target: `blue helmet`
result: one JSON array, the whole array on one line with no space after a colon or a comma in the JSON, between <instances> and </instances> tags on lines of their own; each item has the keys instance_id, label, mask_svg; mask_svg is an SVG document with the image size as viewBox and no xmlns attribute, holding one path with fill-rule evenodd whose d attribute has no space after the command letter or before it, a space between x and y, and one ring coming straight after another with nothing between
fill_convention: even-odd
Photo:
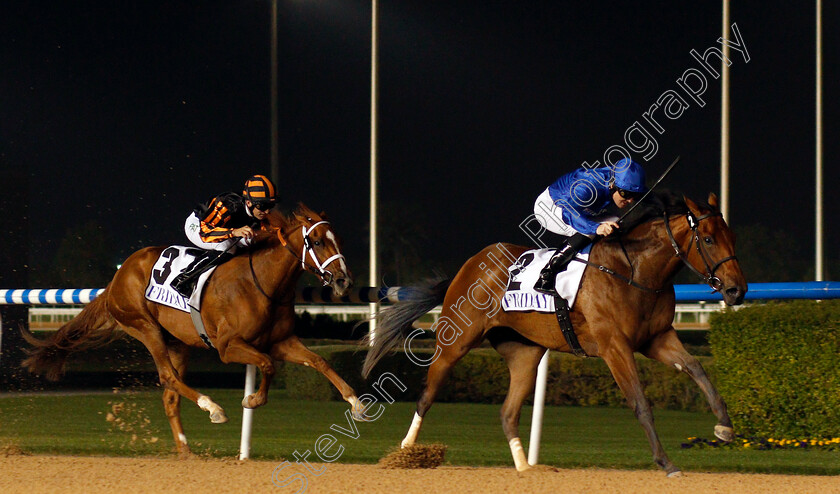
<instances>
[{"instance_id":1,"label":"blue helmet","mask_svg":"<svg viewBox=\"0 0 840 494\"><path fill-rule=\"evenodd\" d=\"M644 169L637 163L628 158L624 158L615 164L614 180L614 184L617 188L635 193L643 193L647 191L645 183L646 178Z\"/></svg>"}]
</instances>

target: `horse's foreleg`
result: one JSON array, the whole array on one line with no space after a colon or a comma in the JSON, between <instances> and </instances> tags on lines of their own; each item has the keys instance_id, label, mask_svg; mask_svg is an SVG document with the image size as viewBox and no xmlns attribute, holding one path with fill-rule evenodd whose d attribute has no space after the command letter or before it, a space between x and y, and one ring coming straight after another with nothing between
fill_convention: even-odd
<instances>
[{"instance_id":1,"label":"horse's foreleg","mask_svg":"<svg viewBox=\"0 0 840 494\"><path fill-rule=\"evenodd\" d=\"M236 362L246 364L254 365L260 370L261 376L260 386L255 393L243 398L242 405L245 408L256 408L267 403L267 396L270 384L273 379L275 372L274 364L271 358L265 354L260 352L252 346L240 338L236 338L229 341L224 347L219 349L219 354L222 361L226 363Z\"/></svg>"},{"instance_id":2,"label":"horse's foreleg","mask_svg":"<svg viewBox=\"0 0 840 494\"><path fill-rule=\"evenodd\" d=\"M665 470L669 477L680 475L680 471L668 458L661 444L654 426L654 419L649 402L644 395L644 391L639 378L638 371L631 349L625 345L619 347L615 344L602 353L602 357L607 364L614 378L643 428L649 441L655 463Z\"/></svg>"},{"instance_id":3,"label":"horse's foreleg","mask_svg":"<svg viewBox=\"0 0 840 494\"><path fill-rule=\"evenodd\" d=\"M545 351L544 347L528 345L519 342L509 341L496 345L496 350L506 359L510 374L510 384L508 393L500 411L502 426L510 447L513 458L517 471L524 471L530 467L521 442L518 429L523 401L534 391L538 364Z\"/></svg>"},{"instance_id":4,"label":"horse's foreleg","mask_svg":"<svg viewBox=\"0 0 840 494\"><path fill-rule=\"evenodd\" d=\"M275 344L270 351L271 357L279 361L286 361L313 368L326 377L340 393L343 399L349 403L352 408L351 412L354 419L358 421L367 421L367 417L364 406L359 400L353 388L348 385L322 357L306 348L296 336L293 335Z\"/></svg>"},{"instance_id":5,"label":"horse's foreleg","mask_svg":"<svg viewBox=\"0 0 840 494\"><path fill-rule=\"evenodd\" d=\"M183 428L180 416L180 395L172 389L164 389L163 394L163 401L165 412L169 421L177 451L180 457L185 458L191 454ZM186 371L187 359L189 355L189 347L181 342L168 344L170 359L176 371L181 379L183 379Z\"/></svg>"},{"instance_id":6,"label":"horse's foreleg","mask_svg":"<svg viewBox=\"0 0 840 494\"><path fill-rule=\"evenodd\" d=\"M695 382L705 395L713 412L719 420L714 431L716 437L723 441L728 442L733 441L734 433L732 425L725 403L714 386L711 382L699 361L687 352L677 336L676 331L672 328L655 338L644 353L648 357L659 361L689 375Z\"/></svg>"}]
</instances>

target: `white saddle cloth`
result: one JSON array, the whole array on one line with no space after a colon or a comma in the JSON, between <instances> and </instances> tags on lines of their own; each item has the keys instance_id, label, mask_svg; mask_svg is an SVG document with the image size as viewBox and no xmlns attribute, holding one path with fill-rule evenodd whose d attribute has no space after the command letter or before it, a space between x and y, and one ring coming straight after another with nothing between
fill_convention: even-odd
<instances>
[{"instance_id":1,"label":"white saddle cloth","mask_svg":"<svg viewBox=\"0 0 840 494\"><path fill-rule=\"evenodd\" d=\"M195 257L204 251L193 247L175 246L170 246L163 251L152 269L149 282L145 292L146 299L161 304L186 312L190 312L190 305L196 310L200 310L201 296L205 283L215 269L215 266L200 275L193 293L189 299L182 296L171 287L172 280L191 264Z\"/></svg>"},{"instance_id":2,"label":"white saddle cloth","mask_svg":"<svg viewBox=\"0 0 840 494\"><path fill-rule=\"evenodd\" d=\"M513 265L508 268L510 277L508 286L502 301L502 306L505 311L531 311L555 313L555 305L553 296L538 292L533 289L540 272L554 253L556 249L538 249L527 251L521 255ZM555 288L558 294L568 301L569 308L573 307L586 264L572 260L565 269L557 275ZM576 257L583 260L588 260L591 245L583 249Z\"/></svg>"}]
</instances>

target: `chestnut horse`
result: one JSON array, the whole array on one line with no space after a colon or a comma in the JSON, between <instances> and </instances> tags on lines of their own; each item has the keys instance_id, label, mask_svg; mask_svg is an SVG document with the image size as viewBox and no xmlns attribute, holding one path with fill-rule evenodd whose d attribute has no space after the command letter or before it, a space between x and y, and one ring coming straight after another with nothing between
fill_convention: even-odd
<instances>
[{"instance_id":1,"label":"chestnut horse","mask_svg":"<svg viewBox=\"0 0 840 494\"><path fill-rule=\"evenodd\" d=\"M223 361L256 365L262 376L258 392L243 398L243 407L254 408L266 404L268 389L275 372L274 361L287 361L312 367L327 377L353 407L354 418L361 419L359 402L353 389L319 356L307 349L293 332L295 287L304 269L312 271L340 297L352 286L352 278L340 253L340 243L327 221L301 203L288 217L272 210L249 247L217 268L206 284L201 307L201 317L210 340ZM183 381L190 347L205 347L188 313L147 300L144 295L153 268L164 247L149 247L137 251L126 260L104 291L77 316L44 341L24 330L24 336L35 348L22 364L32 372L56 381L63 373L65 359L73 352L102 345L111 340L118 328L142 342L152 354L163 389L163 402L178 451L183 457L190 454L180 417L180 396L188 398L209 414L213 424L228 421L223 409L207 396L186 385Z\"/></svg>"},{"instance_id":2,"label":"chestnut horse","mask_svg":"<svg viewBox=\"0 0 840 494\"><path fill-rule=\"evenodd\" d=\"M684 262L715 290L720 292L728 305L740 305L748 286L733 253L735 238L718 211L714 193L703 207L688 199L663 194L657 207L637 208L635 225L627 233L601 240L593 246L571 316L577 339L587 355L603 359L646 433L656 463L670 476L679 474L679 469L669 460L658 438L649 402L645 399L633 352L639 352L688 374L705 394L718 421L714 434L725 442L733 439L733 428L724 403L697 360L685 351L673 327L675 297L672 280ZM510 371L510 388L501 409L501 421L518 471L530 468L519 437L518 426L523 401L533 392L538 363L546 350L571 352L553 313L505 312L499 307L509 275L506 268L528 248L509 244L489 246L467 261L451 281L432 282L409 289L405 300L380 311L373 347L368 353L363 370L365 377L385 353L404 340L409 353L415 319L442 303L443 308L436 326L436 354L421 364L429 366L425 387L418 401L412 424L401 446L414 445L424 416L432 405L439 390L455 363L486 338L506 360Z\"/></svg>"}]
</instances>

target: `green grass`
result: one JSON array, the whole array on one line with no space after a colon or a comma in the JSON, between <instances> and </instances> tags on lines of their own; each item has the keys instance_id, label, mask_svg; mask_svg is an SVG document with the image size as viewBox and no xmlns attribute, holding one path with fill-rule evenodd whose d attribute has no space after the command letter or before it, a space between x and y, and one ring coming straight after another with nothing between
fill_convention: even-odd
<instances>
[{"instance_id":1,"label":"green grass","mask_svg":"<svg viewBox=\"0 0 840 494\"><path fill-rule=\"evenodd\" d=\"M126 456L171 454L173 441L157 390L125 394L39 395L8 396L0 398L0 448L11 443L31 453ZM400 443L412 418L414 403L386 403L383 415L375 422L358 424L359 439L351 439L329 429L332 424L348 427L344 414L349 406L338 402L303 402L284 399L284 391L272 391L268 405L256 411L251 458L271 460L294 459L293 452L314 451L314 443L322 434L331 434L339 440L331 451L340 445L345 448L339 461L351 463L373 463ZM655 469L644 433L629 409L550 407L546 408L540 463L560 467L591 467L629 469ZM833 475L840 474L840 453L827 451L681 449L680 445L689 436L711 437L715 419L711 414L656 410L656 423L663 445L675 464L687 471L725 471ZM509 450L500 426L498 405L436 403L427 415L419 441L448 444L447 463L455 465L485 465L512 466ZM238 453L241 424L241 390L213 390L210 395L227 410L230 421L223 425L211 424L206 413L190 402L183 403L183 419L193 452L223 457L235 457ZM105 419L115 403L123 403L124 430ZM524 408L520 433L527 449L531 407Z\"/></svg>"}]
</instances>

